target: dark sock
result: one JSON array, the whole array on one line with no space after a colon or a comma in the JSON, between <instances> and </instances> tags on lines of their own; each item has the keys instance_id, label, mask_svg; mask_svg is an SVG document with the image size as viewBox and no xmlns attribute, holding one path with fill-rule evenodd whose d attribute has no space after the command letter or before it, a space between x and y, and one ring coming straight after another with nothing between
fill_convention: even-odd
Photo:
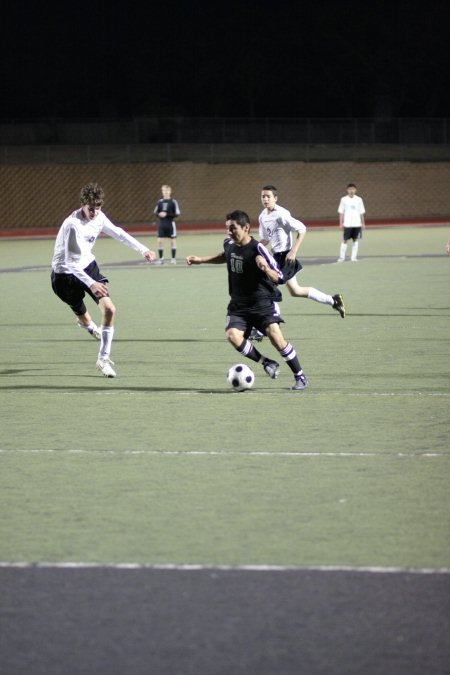
<instances>
[{"instance_id":1,"label":"dark sock","mask_svg":"<svg viewBox=\"0 0 450 675\"><path fill-rule=\"evenodd\" d=\"M241 345L236 349L239 353L255 362L261 362L263 358L261 354L253 345L248 339L244 339Z\"/></svg>"},{"instance_id":2,"label":"dark sock","mask_svg":"<svg viewBox=\"0 0 450 675\"><path fill-rule=\"evenodd\" d=\"M294 347L288 342L285 347L280 351L280 355L282 356L291 370L295 375L301 373L302 369L296 352Z\"/></svg>"}]
</instances>

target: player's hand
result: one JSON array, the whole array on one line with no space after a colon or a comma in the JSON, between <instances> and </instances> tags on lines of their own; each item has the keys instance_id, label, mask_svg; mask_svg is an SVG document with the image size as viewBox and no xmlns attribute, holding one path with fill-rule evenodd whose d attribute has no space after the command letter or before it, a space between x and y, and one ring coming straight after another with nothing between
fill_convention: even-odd
<instances>
[{"instance_id":1,"label":"player's hand","mask_svg":"<svg viewBox=\"0 0 450 675\"><path fill-rule=\"evenodd\" d=\"M186 257L186 262L188 266L193 265L197 265L201 264L201 260L199 256L192 256L192 255Z\"/></svg>"},{"instance_id":2,"label":"player's hand","mask_svg":"<svg viewBox=\"0 0 450 675\"><path fill-rule=\"evenodd\" d=\"M255 258L255 262L257 266L261 271L266 272L267 268L267 262L265 258L261 255L257 255Z\"/></svg>"},{"instance_id":3,"label":"player's hand","mask_svg":"<svg viewBox=\"0 0 450 675\"><path fill-rule=\"evenodd\" d=\"M146 261L150 263L156 259L156 255L154 251L152 251L148 250L144 252L143 256Z\"/></svg>"},{"instance_id":4,"label":"player's hand","mask_svg":"<svg viewBox=\"0 0 450 675\"><path fill-rule=\"evenodd\" d=\"M160 211L158 215L159 215L160 218L165 218L167 216L167 212L163 211Z\"/></svg>"},{"instance_id":5,"label":"player's hand","mask_svg":"<svg viewBox=\"0 0 450 675\"><path fill-rule=\"evenodd\" d=\"M108 289L106 285L106 284L99 282L94 282L90 287L90 289L94 295L98 298L107 297L108 295Z\"/></svg>"}]
</instances>

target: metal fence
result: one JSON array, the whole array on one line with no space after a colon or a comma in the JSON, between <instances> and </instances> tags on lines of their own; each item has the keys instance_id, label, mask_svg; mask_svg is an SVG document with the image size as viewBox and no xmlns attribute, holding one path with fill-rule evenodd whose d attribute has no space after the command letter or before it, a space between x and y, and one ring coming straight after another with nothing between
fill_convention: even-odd
<instances>
[{"instance_id":1,"label":"metal fence","mask_svg":"<svg viewBox=\"0 0 450 675\"><path fill-rule=\"evenodd\" d=\"M384 119L358 118L196 118L174 117L147 117L143 118L103 120L91 119L80 120L60 119L24 120L0 120L0 146L57 145L178 144L294 144L309 146L333 144L350 146L387 144L410 145L447 145L450 140L450 118L406 118Z\"/></svg>"}]
</instances>

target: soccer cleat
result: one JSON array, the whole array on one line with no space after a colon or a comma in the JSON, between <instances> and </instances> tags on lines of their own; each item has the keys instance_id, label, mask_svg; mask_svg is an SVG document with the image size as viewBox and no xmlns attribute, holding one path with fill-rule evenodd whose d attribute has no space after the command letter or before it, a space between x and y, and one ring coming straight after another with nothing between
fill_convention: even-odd
<instances>
[{"instance_id":1,"label":"soccer cleat","mask_svg":"<svg viewBox=\"0 0 450 675\"><path fill-rule=\"evenodd\" d=\"M95 327L95 328L91 330L89 328L88 331L96 340L101 340L101 332L99 328L97 327Z\"/></svg>"},{"instance_id":2,"label":"soccer cleat","mask_svg":"<svg viewBox=\"0 0 450 675\"><path fill-rule=\"evenodd\" d=\"M174 258L171 259L171 264L176 265L177 263L176 259Z\"/></svg>"},{"instance_id":3,"label":"soccer cleat","mask_svg":"<svg viewBox=\"0 0 450 675\"><path fill-rule=\"evenodd\" d=\"M252 328L248 340L253 340L257 342L261 342L264 338L264 334L258 330L254 328Z\"/></svg>"},{"instance_id":4,"label":"soccer cleat","mask_svg":"<svg viewBox=\"0 0 450 675\"><path fill-rule=\"evenodd\" d=\"M342 295L340 294L336 294L332 296L334 302L333 306L333 310L334 309L340 313L341 318L345 318L346 314L346 310Z\"/></svg>"},{"instance_id":5,"label":"soccer cleat","mask_svg":"<svg viewBox=\"0 0 450 675\"><path fill-rule=\"evenodd\" d=\"M115 364L108 357L97 359L96 366L97 370L101 372L104 377L112 378L116 377L116 373L111 366Z\"/></svg>"},{"instance_id":6,"label":"soccer cleat","mask_svg":"<svg viewBox=\"0 0 450 675\"><path fill-rule=\"evenodd\" d=\"M271 379L275 379L278 377L279 373L279 364L276 362L267 358L264 358L264 360L262 364L265 372Z\"/></svg>"},{"instance_id":7,"label":"soccer cleat","mask_svg":"<svg viewBox=\"0 0 450 675\"><path fill-rule=\"evenodd\" d=\"M303 390L307 387L308 383L308 381L304 373L299 374L301 375L295 376L295 380L294 384L291 389L294 390Z\"/></svg>"},{"instance_id":8,"label":"soccer cleat","mask_svg":"<svg viewBox=\"0 0 450 675\"><path fill-rule=\"evenodd\" d=\"M341 263L345 262L345 258L341 258L341 257L337 259L337 263Z\"/></svg>"},{"instance_id":9,"label":"soccer cleat","mask_svg":"<svg viewBox=\"0 0 450 675\"><path fill-rule=\"evenodd\" d=\"M164 260L165 259L161 258L157 260L156 259L155 264L159 265L163 265L164 264Z\"/></svg>"},{"instance_id":10,"label":"soccer cleat","mask_svg":"<svg viewBox=\"0 0 450 675\"><path fill-rule=\"evenodd\" d=\"M79 322L77 322L77 326L82 328L86 328L90 335L95 339L98 340L102 339L101 338L101 334L100 329L96 326L92 329L90 329L85 326Z\"/></svg>"}]
</instances>

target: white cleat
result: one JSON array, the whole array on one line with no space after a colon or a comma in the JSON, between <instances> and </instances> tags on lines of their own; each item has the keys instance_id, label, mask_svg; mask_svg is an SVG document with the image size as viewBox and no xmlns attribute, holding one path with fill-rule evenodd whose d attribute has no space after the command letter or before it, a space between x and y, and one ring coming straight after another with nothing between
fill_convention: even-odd
<instances>
[{"instance_id":1,"label":"white cleat","mask_svg":"<svg viewBox=\"0 0 450 675\"><path fill-rule=\"evenodd\" d=\"M93 329L89 329L85 326L79 322L77 322L77 326L81 328L85 328L88 332L94 339L99 340L101 339L101 334L100 329L96 326L95 325Z\"/></svg>"},{"instance_id":2,"label":"white cleat","mask_svg":"<svg viewBox=\"0 0 450 675\"><path fill-rule=\"evenodd\" d=\"M108 358L104 358L102 359L98 359L96 363L96 367L101 373L105 377L112 378L116 377L116 373L111 366L115 363Z\"/></svg>"}]
</instances>

